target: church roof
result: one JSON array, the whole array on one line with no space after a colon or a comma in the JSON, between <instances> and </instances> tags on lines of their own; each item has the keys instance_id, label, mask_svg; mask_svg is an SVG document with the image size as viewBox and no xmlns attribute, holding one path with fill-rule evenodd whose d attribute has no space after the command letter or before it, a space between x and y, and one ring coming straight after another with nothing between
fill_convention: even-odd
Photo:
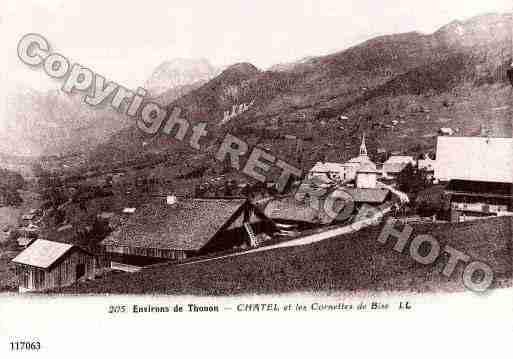
<instances>
[{"instance_id":1,"label":"church roof","mask_svg":"<svg viewBox=\"0 0 513 359\"><path fill-rule=\"evenodd\" d=\"M364 162L359 168L357 171L357 172L362 173L378 173L376 166L373 162L369 161L368 162Z\"/></svg>"}]
</instances>

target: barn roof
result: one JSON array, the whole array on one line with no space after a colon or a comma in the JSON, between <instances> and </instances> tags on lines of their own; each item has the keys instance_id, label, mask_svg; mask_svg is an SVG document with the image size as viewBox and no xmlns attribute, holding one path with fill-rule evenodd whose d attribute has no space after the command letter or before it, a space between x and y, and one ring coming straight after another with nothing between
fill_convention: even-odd
<instances>
[{"instance_id":1,"label":"barn roof","mask_svg":"<svg viewBox=\"0 0 513 359\"><path fill-rule=\"evenodd\" d=\"M435 177L442 181L457 180L512 183L513 181L513 138L461 137L449 137L439 136L437 140L437 148L435 168Z\"/></svg>"},{"instance_id":2,"label":"barn roof","mask_svg":"<svg viewBox=\"0 0 513 359\"><path fill-rule=\"evenodd\" d=\"M165 249L174 250L199 250L204 247L217 232L239 211L246 201L245 199L193 199L180 201L174 205L168 205L163 201L155 201L140 207L136 213L132 215L126 224L120 227L108 237L102 241L102 245Z\"/></svg>"},{"instance_id":3,"label":"barn roof","mask_svg":"<svg viewBox=\"0 0 513 359\"><path fill-rule=\"evenodd\" d=\"M35 267L46 269L50 267L73 247L73 245L69 244L50 241L42 239L38 239L12 260L14 263L23 264Z\"/></svg>"}]
</instances>

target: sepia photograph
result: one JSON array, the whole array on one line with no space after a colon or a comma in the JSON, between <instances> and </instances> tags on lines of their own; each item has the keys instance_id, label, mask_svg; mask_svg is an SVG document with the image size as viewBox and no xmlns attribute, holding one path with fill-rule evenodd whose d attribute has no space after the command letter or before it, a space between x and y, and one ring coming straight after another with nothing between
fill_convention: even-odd
<instances>
[{"instance_id":1,"label":"sepia photograph","mask_svg":"<svg viewBox=\"0 0 513 359\"><path fill-rule=\"evenodd\" d=\"M513 332L513 6L512 0L466 1L339 0L207 1L158 0L145 2L57 0L4 0L0 6L0 142L0 339L0 351L9 357L36 355L45 358L167 354L200 356L216 354L222 340L233 342L219 352L224 356L333 356L342 353L337 341L344 337L348 356L388 355L380 349L388 342L408 349L410 356L433 358L421 346L436 339L445 344L437 350L467 357L508 355L496 343L507 343ZM266 335L268 343L248 351L249 338ZM398 342L397 333L421 342ZM455 335L454 342L467 342L464 349L445 339ZM313 339L335 345L311 346Z\"/></svg>"}]
</instances>

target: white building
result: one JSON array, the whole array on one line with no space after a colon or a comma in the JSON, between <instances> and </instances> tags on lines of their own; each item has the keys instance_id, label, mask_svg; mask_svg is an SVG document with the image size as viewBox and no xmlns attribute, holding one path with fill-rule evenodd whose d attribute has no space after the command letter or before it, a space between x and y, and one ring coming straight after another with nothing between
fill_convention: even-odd
<instances>
[{"instance_id":1,"label":"white building","mask_svg":"<svg viewBox=\"0 0 513 359\"><path fill-rule=\"evenodd\" d=\"M356 188L371 189L377 187L377 178L379 171L377 171L375 164L371 162L367 162L359 166L361 167L357 170L356 181Z\"/></svg>"},{"instance_id":2,"label":"white building","mask_svg":"<svg viewBox=\"0 0 513 359\"><path fill-rule=\"evenodd\" d=\"M435 177L441 181L459 180L513 183L513 138L462 137L451 137L439 136L437 139L437 148L435 166Z\"/></svg>"},{"instance_id":3,"label":"white building","mask_svg":"<svg viewBox=\"0 0 513 359\"><path fill-rule=\"evenodd\" d=\"M444 191L444 208L450 208L450 218L452 222L459 222L487 216L492 216L511 211L513 207L513 138L461 137L438 137L437 144L437 154L435 168L435 178L448 183Z\"/></svg>"}]
</instances>

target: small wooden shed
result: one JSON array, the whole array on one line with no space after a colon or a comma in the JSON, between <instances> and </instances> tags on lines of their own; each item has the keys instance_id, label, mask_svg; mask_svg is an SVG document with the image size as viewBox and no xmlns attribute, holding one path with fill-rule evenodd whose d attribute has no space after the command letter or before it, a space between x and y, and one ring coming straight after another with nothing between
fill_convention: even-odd
<instances>
[{"instance_id":1,"label":"small wooden shed","mask_svg":"<svg viewBox=\"0 0 513 359\"><path fill-rule=\"evenodd\" d=\"M82 278L94 279L97 258L92 254L75 245L38 239L12 260L15 264L19 287L19 292L36 291L41 291L58 287L68 286Z\"/></svg>"}]
</instances>

